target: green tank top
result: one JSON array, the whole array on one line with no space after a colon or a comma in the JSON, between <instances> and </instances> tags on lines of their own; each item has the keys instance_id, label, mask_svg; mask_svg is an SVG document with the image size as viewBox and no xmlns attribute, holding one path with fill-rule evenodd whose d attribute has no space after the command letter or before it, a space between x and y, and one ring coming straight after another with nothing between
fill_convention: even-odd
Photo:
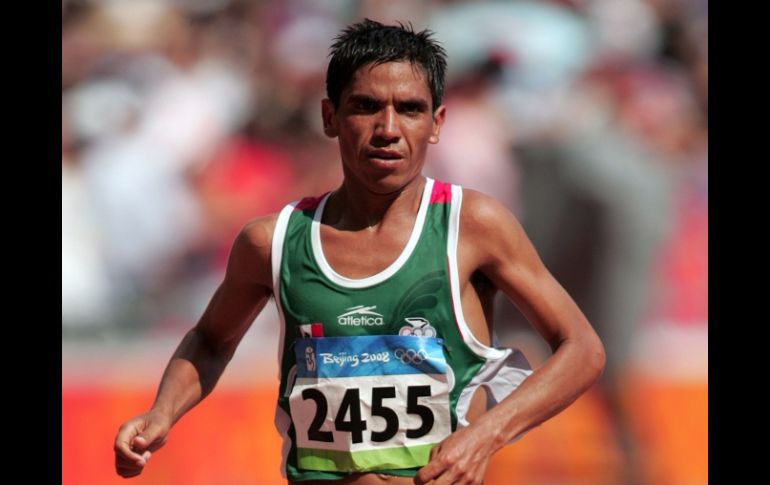
<instances>
[{"instance_id":1,"label":"green tank top","mask_svg":"<svg viewBox=\"0 0 770 485\"><path fill-rule=\"evenodd\" d=\"M281 321L279 349L280 383L275 425L284 438L282 472L290 481L337 479L351 473L365 471L412 477L427 461L431 445L430 439L443 424L446 434L468 424L465 416L472 396L480 384L488 388L488 407L504 398L532 372L524 356L514 349L499 349L483 345L472 335L462 313L456 260L462 188L427 178L413 230L403 251L393 263L380 273L363 279L351 279L334 272L321 249L320 222L329 194L316 198L306 198L285 207L279 215L273 239L272 256L274 295ZM431 373L447 386L445 401L434 403L425 386L414 385ZM330 392L313 389L325 368L332 374L326 382L336 383L340 396L328 403ZM397 433L418 436L410 450L382 444ZM352 454L324 448L341 439L350 440L363 451ZM387 361L363 365L358 359L383 359ZM298 434L316 445L298 445ZM424 367L435 355L437 364L429 369ZM382 417L375 426L372 414ZM302 395L294 388L302 383Z\"/></svg>"}]
</instances>

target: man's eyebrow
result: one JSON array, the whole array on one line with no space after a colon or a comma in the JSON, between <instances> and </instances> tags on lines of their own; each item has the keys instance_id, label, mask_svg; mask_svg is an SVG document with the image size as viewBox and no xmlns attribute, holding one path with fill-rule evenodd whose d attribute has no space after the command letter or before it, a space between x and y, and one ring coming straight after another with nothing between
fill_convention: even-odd
<instances>
[{"instance_id":1,"label":"man's eyebrow","mask_svg":"<svg viewBox=\"0 0 770 485\"><path fill-rule=\"evenodd\" d=\"M348 99L349 102L358 102L362 101L371 102L379 102L378 99L371 95L360 93L354 93L349 96Z\"/></svg>"},{"instance_id":2,"label":"man's eyebrow","mask_svg":"<svg viewBox=\"0 0 770 485\"><path fill-rule=\"evenodd\" d=\"M428 101L420 97L410 97L402 99L396 99L395 104L398 109L412 109L420 111L427 111L430 105ZM383 102L383 101L370 94L360 93L353 93L348 96L347 103L354 105L362 102L368 104L380 106Z\"/></svg>"},{"instance_id":3,"label":"man's eyebrow","mask_svg":"<svg viewBox=\"0 0 770 485\"><path fill-rule=\"evenodd\" d=\"M407 98L402 100L397 100L396 104L400 106L404 106L415 107L421 109L427 109L429 105L425 99L421 98Z\"/></svg>"}]
</instances>

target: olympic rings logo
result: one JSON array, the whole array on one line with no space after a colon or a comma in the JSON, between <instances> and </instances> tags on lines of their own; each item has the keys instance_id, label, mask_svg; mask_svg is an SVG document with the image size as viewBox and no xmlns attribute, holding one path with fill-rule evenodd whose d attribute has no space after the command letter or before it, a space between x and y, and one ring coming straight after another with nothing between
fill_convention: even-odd
<instances>
[{"instance_id":1,"label":"olympic rings logo","mask_svg":"<svg viewBox=\"0 0 770 485\"><path fill-rule=\"evenodd\" d=\"M404 364L419 365L429 358L427 354L423 349L416 351L412 349L397 348L394 353L395 357L400 360Z\"/></svg>"}]
</instances>

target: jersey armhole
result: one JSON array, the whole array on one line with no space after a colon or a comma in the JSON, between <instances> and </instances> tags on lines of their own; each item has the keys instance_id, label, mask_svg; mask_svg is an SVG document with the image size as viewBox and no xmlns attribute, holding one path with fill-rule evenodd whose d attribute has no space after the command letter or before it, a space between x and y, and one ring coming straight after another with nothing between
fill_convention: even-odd
<instances>
[{"instance_id":1,"label":"jersey armhole","mask_svg":"<svg viewBox=\"0 0 770 485\"><path fill-rule=\"evenodd\" d=\"M274 301L280 321L279 339L278 346L278 379L281 380L281 365L285 334L285 320L280 298L280 291L281 269L284 244L290 218L299 201L296 201L289 204L282 209L277 219L273 235L271 249L271 265L273 288L273 295Z\"/></svg>"},{"instance_id":2,"label":"jersey armhole","mask_svg":"<svg viewBox=\"0 0 770 485\"><path fill-rule=\"evenodd\" d=\"M447 243L447 255L452 303L458 330L463 340L472 352L485 359L499 359L505 356L505 351L484 345L474 336L465 319L462 307L457 254L460 235L460 219L463 191L461 186L451 185L451 199Z\"/></svg>"},{"instance_id":3,"label":"jersey armhole","mask_svg":"<svg viewBox=\"0 0 770 485\"><path fill-rule=\"evenodd\" d=\"M280 384L282 377L281 363L283 356L283 350L286 328L284 314L280 298L280 282L281 268L284 244L290 218L300 201L294 201L283 208L279 214L274 231L271 246L271 266L273 286L273 298L279 318L279 339L277 347L277 357L278 379ZM276 402L274 424L282 440L281 452L282 458L280 469L283 478L287 479L287 464L291 443L288 433L291 423L291 418Z\"/></svg>"}]
</instances>

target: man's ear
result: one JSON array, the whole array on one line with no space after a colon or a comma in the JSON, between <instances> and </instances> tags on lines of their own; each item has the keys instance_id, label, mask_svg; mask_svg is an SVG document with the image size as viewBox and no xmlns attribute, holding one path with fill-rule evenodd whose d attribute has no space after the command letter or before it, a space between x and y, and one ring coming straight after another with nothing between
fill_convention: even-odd
<instances>
[{"instance_id":1,"label":"man's ear","mask_svg":"<svg viewBox=\"0 0 770 485\"><path fill-rule=\"evenodd\" d=\"M337 137L339 133L337 122L335 114L336 110L331 100L327 98L322 100L322 117L324 133L331 138Z\"/></svg>"},{"instance_id":2,"label":"man's ear","mask_svg":"<svg viewBox=\"0 0 770 485\"><path fill-rule=\"evenodd\" d=\"M432 144L435 144L439 142L439 138L440 130L445 120L446 109L445 105L441 105L435 112L433 116L433 123L431 135L428 141Z\"/></svg>"}]
</instances>

